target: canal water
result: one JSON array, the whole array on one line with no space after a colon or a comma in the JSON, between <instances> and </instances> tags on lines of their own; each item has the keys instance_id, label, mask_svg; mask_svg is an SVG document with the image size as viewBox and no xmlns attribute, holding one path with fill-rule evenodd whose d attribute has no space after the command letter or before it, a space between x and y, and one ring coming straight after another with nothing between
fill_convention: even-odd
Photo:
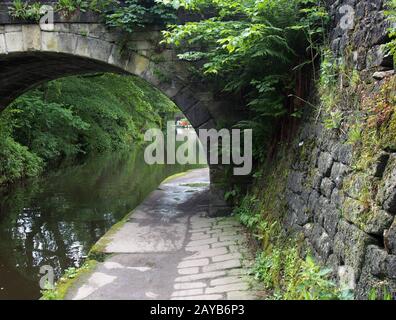
<instances>
[{"instance_id":1,"label":"canal water","mask_svg":"<svg viewBox=\"0 0 396 320\"><path fill-rule=\"evenodd\" d=\"M0 194L0 299L36 299L40 297L39 272L41 266L46 265L54 268L56 277L60 276L66 268L80 266L93 244L117 222L133 209L168 176L192 168L192 166L172 165L145 165L142 149L136 148L130 152L97 156L90 159L81 164L54 171L42 177L11 186Z\"/></svg>"}]
</instances>

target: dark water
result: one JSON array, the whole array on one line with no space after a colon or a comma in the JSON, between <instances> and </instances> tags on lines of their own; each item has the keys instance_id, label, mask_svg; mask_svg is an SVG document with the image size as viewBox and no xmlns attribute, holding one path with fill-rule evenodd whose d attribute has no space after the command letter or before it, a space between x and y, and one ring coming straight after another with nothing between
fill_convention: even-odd
<instances>
[{"instance_id":1,"label":"dark water","mask_svg":"<svg viewBox=\"0 0 396 320\"><path fill-rule=\"evenodd\" d=\"M80 165L66 168L49 174L43 177L26 182L22 185L14 185L0 196L0 299L36 299L40 297L39 280L39 267L45 265L53 266L58 277L68 267L80 266L92 245L115 223L121 219L135 207L169 175L190 169L186 166L176 165L171 166L163 165L149 166L144 163L142 150L136 149L127 153L106 155L93 158Z\"/></svg>"}]
</instances>

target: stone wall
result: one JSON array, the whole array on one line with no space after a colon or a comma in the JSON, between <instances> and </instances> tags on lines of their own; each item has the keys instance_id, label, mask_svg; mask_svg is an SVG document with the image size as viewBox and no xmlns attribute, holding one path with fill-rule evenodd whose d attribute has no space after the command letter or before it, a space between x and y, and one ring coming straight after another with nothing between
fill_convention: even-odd
<instances>
[{"instance_id":1,"label":"stone wall","mask_svg":"<svg viewBox=\"0 0 396 320\"><path fill-rule=\"evenodd\" d=\"M365 141L351 141L352 131L358 128L362 133L360 140L364 140L372 118L384 110L375 110L378 97L388 83L394 83L388 92L395 103L396 88L394 80L393 59L383 54L382 45L388 41L387 32L389 25L383 14L384 0L338 1L328 1L332 18L332 29L330 39L330 46L335 62L345 66L354 73L358 83L352 86L346 77L339 76L335 89L340 97L337 104L331 108L331 112L337 112L340 119L339 127L330 128L326 121L329 114L320 107L307 115L297 138L294 143L292 155L292 166L285 194L287 209L285 224L288 229L296 230L303 233L306 245L320 262L334 268L336 274L348 272L354 283L356 298L365 299L369 297L384 298L391 294L396 297L396 148L391 144L379 145L382 138L378 140L378 145L369 146ZM346 3L354 9L355 15L354 23L351 29L345 30L340 27L343 15L338 11ZM372 132L382 130L382 137L387 134L393 135L396 128L389 124L396 107L393 103L392 110L387 113L388 119ZM368 154L372 155L370 159L362 159ZM359 166L365 160L366 167Z\"/></svg>"}]
</instances>

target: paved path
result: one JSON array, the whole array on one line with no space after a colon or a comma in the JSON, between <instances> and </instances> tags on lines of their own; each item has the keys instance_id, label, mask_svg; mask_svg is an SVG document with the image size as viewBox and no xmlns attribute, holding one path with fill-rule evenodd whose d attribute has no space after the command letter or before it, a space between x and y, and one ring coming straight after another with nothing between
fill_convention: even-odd
<instances>
[{"instance_id":1,"label":"paved path","mask_svg":"<svg viewBox=\"0 0 396 320\"><path fill-rule=\"evenodd\" d=\"M208 210L209 174L207 169L199 169L190 172L183 176L165 182L131 213L125 224L113 234L105 236L102 240L103 252L108 254L104 262L98 263L93 271L79 278L66 295L67 299L180 299L184 300L227 299L255 299L251 278L246 274L253 259L247 248L244 230L234 218L209 218L205 217Z\"/></svg>"}]
</instances>

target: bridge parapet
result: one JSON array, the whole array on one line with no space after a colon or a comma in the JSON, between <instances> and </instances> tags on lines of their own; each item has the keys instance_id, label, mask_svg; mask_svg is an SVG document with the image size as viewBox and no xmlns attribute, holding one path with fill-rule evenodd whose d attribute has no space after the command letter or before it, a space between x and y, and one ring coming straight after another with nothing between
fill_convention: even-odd
<instances>
[{"instance_id":1,"label":"bridge parapet","mask_svg":"<svg viewBox=\"0 0 396 320\"><path fill-rule=\"evenodd\" d=\"M81 11L77 10L69 14L55 10L54 13L54 22L57 23L103 23L103 16L101 13L91 10ZM10 7L12 7L13 1L2 1L0 4L0 24L28 24L26 23L34 24L37 22L33 21L28 21L20 19L13 18L10 14ZM202 14L188 12L182 9L179 9L176 14L177 14L178 21L182 23L190 21L196 21L202 19ZM56 8L57 1L51 0L36 0L33 2L38 2L44 5L50 5ZM212 12L205 13L205 17L213 16ZM122 0L119 0L119 6L121 6L126 2Z\"/></svg>"}]
</instances>

